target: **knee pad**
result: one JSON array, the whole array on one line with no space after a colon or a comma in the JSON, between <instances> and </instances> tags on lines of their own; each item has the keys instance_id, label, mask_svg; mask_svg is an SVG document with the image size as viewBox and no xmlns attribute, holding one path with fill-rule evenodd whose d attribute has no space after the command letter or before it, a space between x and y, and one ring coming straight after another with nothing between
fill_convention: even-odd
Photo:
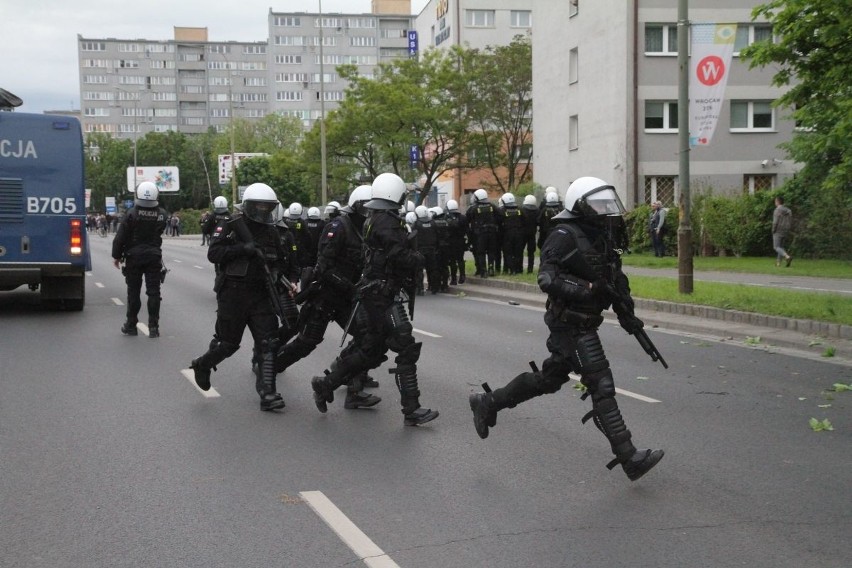
<instances>
[{"instance_id":1,"label":"knee pad","mask_svg":"<svg viewBox=\"0 0 852 568\"><path fill-rule=\"evenodd\" d=\"M606 357L597 332L582 334L577 338L572 359L572 365L575 371L582 375L592 374L609 368L609 363Z\"/></svg>"},{"instance_id":2,"label":"knee pad","mask_svg":"<svg viewBox=\"0 0 852 568\"><path fill-rule=\"evenodd\" d=\"M414 328L410 322L408 314L405 307L401 302L397 301L387 308L385 315L386 324L391 335L410 335Z\"/></svg>"},{"instance_id":3,"label":"knee pad","mask_svg":"<svg viewBox=\"0 0 852 568\"><path fill-rule=\"evenodd\" d=\"M588 391L592 396L593 402L604 398L612 398L616 395L613 376L610 369L608 368L591 373L584 373L581 377L581 383L587 387Z\"/></svg>"}]
</instances>

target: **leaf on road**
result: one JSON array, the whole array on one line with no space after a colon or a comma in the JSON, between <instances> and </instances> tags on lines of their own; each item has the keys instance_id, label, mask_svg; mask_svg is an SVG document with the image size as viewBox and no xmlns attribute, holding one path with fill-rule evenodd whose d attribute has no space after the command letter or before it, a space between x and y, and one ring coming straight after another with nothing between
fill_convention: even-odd
<instances>
[{"instance_id":1,"label":"leaf on road","mask_svg":"<svg viewBox=\"0 0 852 568\"><path fill-rule=\"evenodd\" d=\"M833 427L828 419L820 421L815 418L810 418L809 423L812 430L816 432L825 431L833 431Z\"/></svg>"},{"instance_id":2,"label":"leaf on road","mask_svg":"<svg viewBox=\"0 0 852 568\"><path fill-rule=\"evenodd\" d=\"M637 380L649 380L649 377L643 376L636 376Z\"/></svg>"}]
</instances>

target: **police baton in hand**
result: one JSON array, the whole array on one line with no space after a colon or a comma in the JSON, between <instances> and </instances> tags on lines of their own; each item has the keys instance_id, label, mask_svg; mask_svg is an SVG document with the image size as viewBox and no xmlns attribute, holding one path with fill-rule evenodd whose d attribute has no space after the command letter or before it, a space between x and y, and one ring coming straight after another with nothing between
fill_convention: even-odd
<instances>
[{"instance_id":1,"label":"police baton in hand","mask_svg":"<svg viewBox=\"0 0 852 568\"><path fill-rule=\"evenodd\" d=\"M651 358L653 362L659 361L665 369L668 369L668 365L662 355L641 326L631 326L631 328L626 330L629 334L634 336L642 348ZM617 314L633 314L633 307L627 303L625 299L611 284L607 283L605 288L612 302L614 308ZM639 319L632 315L633 319Z\"/></svg>"}]
</instances>

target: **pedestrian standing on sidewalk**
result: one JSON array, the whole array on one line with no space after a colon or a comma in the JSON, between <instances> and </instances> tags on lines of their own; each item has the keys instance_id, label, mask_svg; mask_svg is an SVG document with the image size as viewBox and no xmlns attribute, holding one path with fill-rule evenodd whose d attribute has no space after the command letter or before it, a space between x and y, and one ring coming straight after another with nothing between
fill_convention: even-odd
<instances>
[{"instance_id":1,"label":"pedestrian standing on sidewalk","mask_svg":"<svg viewBox=\"0 0 852 568\"><path fill-rule=\"evenodd\" d=\"M773 247L776 252L776 266L780 266L783 259L786 267L790 267L793 257L786 252L784 245L792 227L792 214L790 209L784 205L784 198L778 195L775 199L775 209L773 213L772 232Z\"/></svg>"}]
</instances>

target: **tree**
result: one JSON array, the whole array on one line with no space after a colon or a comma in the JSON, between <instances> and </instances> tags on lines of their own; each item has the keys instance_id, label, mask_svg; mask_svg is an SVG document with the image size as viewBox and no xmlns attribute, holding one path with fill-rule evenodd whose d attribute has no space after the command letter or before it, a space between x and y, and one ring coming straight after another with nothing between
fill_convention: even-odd
<instances>
[{"instance_id":1,"label":"tree","mask_svg":"<svg viewBox=\"0 0 852 568\"><path fill-rule=\"evenodd\" d=\"M346 93L347 104L338 109L343 124L352 131L354 125L359 125L365 135L359 140L364 152L375 154L370 159L404 178L409 178L417 172L426 178L420 191L422 199L427 196L435 180L443 173L457 166L458 158L465 153L470 137L470 121L463 107L458 104L457 95L462 81L454 55L440 50L427 50L418 58L400 59L380 64L373 79L359 77L353 67L340 67L337 72L351 83ZM412 172L409 162L412 148L417 152L416 172Z\"/></svg>"},{"instance_id":2,"label":"tree","mask_svg":"<svg viewBox=\"0 0 852 568\"><path fill-rule=\"evenodd\" d=\"M483 184L495 186L502 192L512 191L531 177L532 109L532 49L529 39L517 35L509 45L492 47L481 50L466 48L457 48L457 54L462 63L462 73L466 80L460 95L460 102L466 109L476 127L476 152L466 156L467 166L472 168L485 167L490 171L493 182Z\"/></svg>"},{"instance_id":3,"label":"tree","mask_svg":"<svg viewBox=\"0 0 852 568\"><path fill-rule=\"evenodd\" d=\"M752 13L753 19L764 18L772 23L776 42L769 40L756 43L742 51L740 56L750 60L751 67L773 65L780 66L773 78L773 86L790 87L776 100L776 105L788 109L799 127L790 142L782 144L789 157L802 165L802 169L784 188L791 206L809 212L803 236L807 239L796 239L793 246L806 246L812 254L849 256L852 242L852 137L852 37L852 12L848 3L831 0L774 0L755 7Z\"/></svg>"}]
</instances>

